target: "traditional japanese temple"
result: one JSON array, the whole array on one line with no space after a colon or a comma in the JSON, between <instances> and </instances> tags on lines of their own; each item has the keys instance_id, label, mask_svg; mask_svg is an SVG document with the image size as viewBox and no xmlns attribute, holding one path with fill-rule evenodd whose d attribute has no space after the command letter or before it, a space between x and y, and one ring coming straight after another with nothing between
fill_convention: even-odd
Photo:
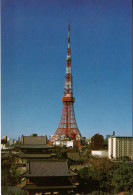
<instances>
[{"instance_id":1,"label":"traditional japanese temple","mask_svg":"<svg viewBox=\"0 0 133 195\"><path fill-rule=\"evenodd\" d=\"M21 176L25 177L25 181L26 181L25 185L22 189L27 191L28 193L28 195L45 194L68 194L73 192L73 191L76 187L73 183L73 178L77 176L78 175L74 173L69 170L66 159L65 161L61 160L62 161L52 160L50 160L45 161L35 161L29 162L27 169L27 171Z\"/></svg>"},{"instance_id":2,"label":"traditional japanese temple","mask_svg":"<svg viewBox=\"0 0 133 195\"><path fill-rule=\"evenodd\" d=\"M15 146L21 151L18 155L18 157L22 162L23 163L27 164L27 160L38 159L47 159L56 158L57 155L53 152L54 147L52 146L47 145L47 136L37 136L37 134L35 134L28 136L23 136L22 134L21 141L21 145Z\"/></svg>"}]
</instances>

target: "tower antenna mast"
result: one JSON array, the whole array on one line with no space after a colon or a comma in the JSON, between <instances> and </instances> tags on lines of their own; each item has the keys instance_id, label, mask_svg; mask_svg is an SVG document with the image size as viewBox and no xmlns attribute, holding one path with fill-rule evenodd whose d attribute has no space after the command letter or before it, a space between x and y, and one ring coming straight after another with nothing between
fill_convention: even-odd
<instances>
[{"instance_id":1,"label":"tower antenna mast","mask_svg":"<svg viewBox=\"0 0 133 195\"><path fill-rule=\"evenodd\" d=\"M70 24L69 22L68 29L68 46L67 50L66 67L65 82L64 91L64 95L62 98L63 106L62 113L61 117L60 122L56 131L49 141L49 144L53 144L56 140L60 140L61 141L62 139L69 140L74 140L78 148L82 147L81 146L81 134L77 126L77 125L74 112L74 105L75 99L73 96L73 86L72 82L71 65L71 57L70 38Z\"/></svg>"}]
</instances>

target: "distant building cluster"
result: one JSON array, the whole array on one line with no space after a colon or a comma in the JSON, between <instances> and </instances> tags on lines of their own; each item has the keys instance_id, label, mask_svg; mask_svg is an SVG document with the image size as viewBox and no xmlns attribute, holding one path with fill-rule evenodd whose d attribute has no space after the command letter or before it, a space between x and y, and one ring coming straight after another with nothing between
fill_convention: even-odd
<instances>
[{"instance_id":1,"label":"distant building cluster","mask_svg":"<svg viewBox=\"0 0 133 195\"><path fill-rule=\"evenodd\" d=\"M91 139L86 139L84 136L83 141L82 148L75 152L69 150L64 160L59 160L57 156L62 154L58 153L56 149L58 146L58 149L64 146L67 148L74 149L76 146L74 140L68 141L70 140L58 140L53 143L53 145L48 145L48 141L47 136L38 136L37 134L33 134L29 136L22 135L13 145L10 145L11 140L5 135L1 141L2 157L2 161L9 160L14 156L16 166L21 170L21 174L25 179L25 185L23 185L21 189L31 194L33 190L38 192L39 191L43 192L44 194L56 192L60 192L65 194L69 192L73 193L77 186L72 182L75 177L77 177L77 174L72 172L69 168L68 163L67 165L68 159L70 164L81 164L81 154L85 156L84 148L89 148L91 143ZM133 137L117 137L114 132L113 135L108 137L108 150L95 150L91 149L91 155L97 157L101 158L105 157L114 160L121 159L126 156L133 160ZM50 182L52 177L52 183Z\"/></svg>"},{"instance_id":2,"label":"distant building cluster","mask_svg":"<svg viewBox=\"0 0 133 195\"><path fill-rule=\"evenodd\" d=\"M102 157L107 157L110 159L119 159L123 157L123 156L127 156L132 159L133 159L133 137L129 137L115 136L115 132L113 132L113 135L110 135L106 136L106 140L108 140L108 150L103 150L105 149L100 150L96 150L92 149L91 151L91 155L93 156ZM26 146L27 144L30 148L31 145L44 145L48 144L48 140L46 135L44 136L39 136L36 134L31 134L30 136L26 136L22 135L20 140L20 136L17 141L14 139L12 140L6 136L3 136L3 138L1 141L1 149L4 150L13 145L20 143ZM54 141L53 146L57 146L61 147L65 146L67 148L72 148L76 147L75 141L73 140L61 140L57 139L59 140ZM86 139L84 136L83 140L81 140L82 145L91 145L91 138Z\"/></svg>"}]
</instances>

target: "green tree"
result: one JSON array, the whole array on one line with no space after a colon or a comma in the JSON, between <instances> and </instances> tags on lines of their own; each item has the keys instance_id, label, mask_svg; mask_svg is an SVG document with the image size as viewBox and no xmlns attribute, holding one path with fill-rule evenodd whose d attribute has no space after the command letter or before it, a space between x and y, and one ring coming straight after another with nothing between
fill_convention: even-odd
<instances>
[{"instance_id":1,"label":"green tree","mask_svg":"<svg viewBox=\"0 0 133 195\"><path fill-rule=\"evenodd\" d=\"M104 170L102 171L105 172L108 173L106 172L110 173L111 172L114 165L112 161L105 157L101 158L93 157L91 157L89 161L89 164L92 166L94 166L98 169Z\"/></svg>"},{"instance_id":2,"label":"green tree","mask_svg":"<svg viewBox=\"0 0 133 195\"><path fill-rule=\"evenodd\" d=\"M91 139L91 143L92 149L103 149L104 144L104 140L103 136L99 134L95 134Z\"/></svg>"},{"instance_id":3,"label":"green tree","mask_svg":"<svg viewBox=\"0 0 133 195\"><path fill-rule=\"evenodd\" d=\"M98 169L94 166L90 166L92 167L88 167L88 168L86 167L80 170L79 171L79 175L82 183L85 182L83 183L87 183L90 188L90 189L95 190L93 189L98 190L99 188L99 192L101 190L105 191L109 191L107 190L108 188L108 181L107 183L108 178L107 174L109 174L104 172L103 171L102 169Z\"/></svg>"},{"instance_id":4,"label":"green tree","mask_svg":"<svg viewBox=\"0 0 133 195\"><path fill-rule=\"evenodd\" d=\"M122 159L123 162L130 161L131 161L131 158L128 156L123 156Z\"/></svg>"},{"instance_id":5,"label":"green tree","mask_svg":"<svg viewBox=\"0 0 133 195\"><path fill-rule=\"evenodd\" d=\"M65 146L61 147L56 147L57 158L60 159L66 159L67 157L67 150Z\"/></svg>"},{"instance_id":6,"label":"green tree","mask_svg":"<svg viewBox=\"0 0 133 195\"><path fill-rule=\"evenodd\" d=\"M12 158L4 161L2 161L1 166L1 182L2 186L12 185L16 185L16 184L20 183L21 180L20 173L17 169L17 166L15 166L14 160L13 156Z\"/></svg>"},{"instance_id":7,"label":"green tree","mask_svg":"<svg viewBox=\"0 0 133 195\"><path fill-rule=\"evenodd\" d=\"M103 146L106 151L108 148L108 139L104 139L104 145Z\"/></svg>"},{"instance_id":8,"label":"green tree","mask_svg":"<svg viewBox=\"0 0 133 195\"><path fill-rule=\"evenodd\" d=\"M10 172L11 165L10 161L9 161L5 160L7 161L2 161L1 168L1 182L2 186L8 185L9 184L11 179Z\"/></svg>"},{"instance_id":9,"label":"green tree","mask_svg":"<svg viewBox=\"0 0 133 195\"><path fill-rule=\"evenodd\" d=\"M87 167L83 167L85 168L80 169L78 173L80 177L80 179L87 180L89 179L89 168Z\"/></svg>"},{"instance_id":10,"label":"green tree","mask_svg":"<svg viewBox=\"0 0 133 195\"><path fill-rule=\"evenodd\" d=\"M111 175L113 167L113 162L106 158L90 158L89 161L89 166L84 168L80 169L78 173L79 173L81 183L88 183L88 184L92 190L97 190L101 191L109 192L111 188Z\"/></svg>"},{"instance_id":11,"label":"green tree","mask_svg":"<svg viewBox=\"0 0 133 195\"><path fill-rule=\"evenodd\" d=\"M118 163L116 163L113 171L112 184L114 185L114 189L116 193L124 191L131 192L133 189L133 165L132 163L120 162Z\"/></svg>"}]
</instances>

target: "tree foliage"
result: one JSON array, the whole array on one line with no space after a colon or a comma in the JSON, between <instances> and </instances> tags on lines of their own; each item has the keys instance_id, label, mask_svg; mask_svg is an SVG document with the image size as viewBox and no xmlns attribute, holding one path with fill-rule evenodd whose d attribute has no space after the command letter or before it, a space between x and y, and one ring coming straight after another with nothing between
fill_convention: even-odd
<instances>
[{"instance_id":1,"label":"tree foliage","mask_svg":"<svg viewBox=\"0 0 133 195\"><path fill-rule=\"evenodd\" d=\"M18 184L18 182L19 184L21 180L20 173L17 169L17 168L13 162L13 158L9 160L2 161L1 168L1 182L2 186L13 185L13 186Z\"/></svg>"},{"instance_id":2,"label":"tree foliage","mask_svg":"<svg viewBox=\"0 0 133 195\"><path fill-rule=\"evenodd\" d=\"M115 193L122 192L128 192L133 193L133 163L131 162L113 162L110 160L106 158L91 158L90 157L88 166L83 168L79 170L80 182L81 183L83 189L86 186L84 186L86 183L89 187L90 188L87 190L91 190L93 191L97 189L100 191L105 192L111 192L115 194ZM87 193L89 192L87 191L86 191Z\"/></svg>"},{"instance_id":3,"label":"tree foliage","mask_svg":"<svg viewBox=\"0 0 133 195\"><path fill-rule=\"evenodd\" d=\"M109 159L105 157L101 158L92 157L91 159L90 157L89 163L91 166L95 166L98 170L99 169L103 170L103 172L108 172L112 171L113 166L114 166L113 162L109 160Z\"/></svg>"},{"instance_id":4,"label":"tree foliage","mask_svg":"<svg viewBox=\"0 0 133 195\"><path fill-rule=\"evenodd\" d=\"M121 162L117 163L116 163L114 168L113 171L112 183L114 186L116 194L118 192L124 191L131 192L129 191L133 190L133 165L132 163L128 163Z\"/></svg>"},{"instance_id":5,"label":"tree foliage","mask_svg":"<svg viewBox=\"0 0 133 195\"><path fill-rule=\"evenodd\" d=\"M89 189L87 190L92 191L95 189L96 190L101 190L108 191L108 182L107 184L108 173L104 173L102 169L98 169L94 166L89 166L91 167L84 167L84 168L79 170L79 174L81 182L80 184L83 186L84 189L84 185L82 184L87 184L89 187Z\"/></svg>"},{"instance_id":6,"label":"tree foliage","mask_svg":"<svg viewBox=\"0 0 133 195\"><path fill-rule=\"evenodd\" d=\"M66 159L67 157L67 150L65 146L63 147L56 147L57 158L60 159Z\"/></svg>"},{"instance_id":7,"label":"tree foliage","mask_svg":"<svg viewBox=\"0 0 133 195\"><path fill-rule=\"evenodd\" d=\"M92 149L103 149L104 145L104 140L103 136L99 134L95 134L91 139L91 143Z\"/></svg>"}]
</instances>

